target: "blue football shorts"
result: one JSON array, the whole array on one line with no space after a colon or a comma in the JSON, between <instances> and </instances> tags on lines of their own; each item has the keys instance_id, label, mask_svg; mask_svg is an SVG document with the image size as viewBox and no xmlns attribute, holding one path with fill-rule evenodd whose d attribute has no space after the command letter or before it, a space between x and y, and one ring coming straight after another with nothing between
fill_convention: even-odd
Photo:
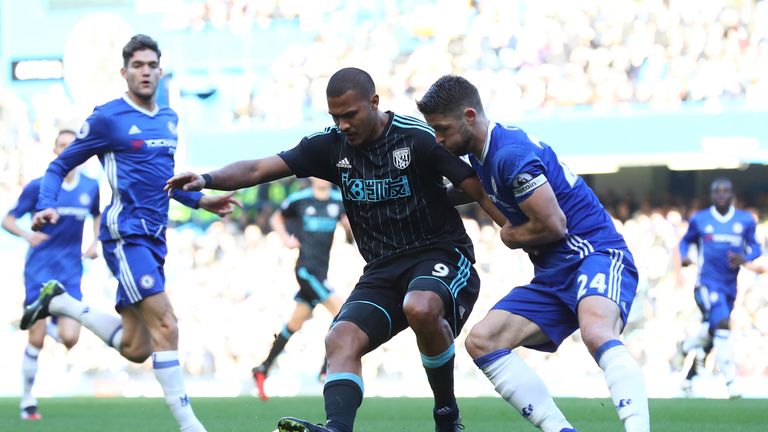
<instances>
[{"instance_id":1,"label":"blue football shorts","mask_svg":"<svg viewBox=\"0 0 768 432\"><path fill-rule=\"evenodd\" d=\"M549 271L544 275L537 275L531 283L513 289L491 309L506 311L526 318L538 325L549 338L551 342L527 347L540 351L554 352L566 337L578 329L577 306L580 300L588 296L597 295L608 298L618 305L622 320L625 324L636 292L638 281L638 273L629 250L609 250L597 251L568 266Z\"/></svg>"},{"instance_id":2,"label":"blue football shorts","mask_svg":"<svg viewBox=\"0 0 768 432\"><path fill-rule=\"evenodd\" d=\"M141 236L132 236L120 240L103 242L104 257L111 271L118 281L118 288L116 294L116 309L119 310L128 305L137 303L147 297L164 292L165 278L163 266L167 250L164 240Z\"/></svg>"}]
</instances>

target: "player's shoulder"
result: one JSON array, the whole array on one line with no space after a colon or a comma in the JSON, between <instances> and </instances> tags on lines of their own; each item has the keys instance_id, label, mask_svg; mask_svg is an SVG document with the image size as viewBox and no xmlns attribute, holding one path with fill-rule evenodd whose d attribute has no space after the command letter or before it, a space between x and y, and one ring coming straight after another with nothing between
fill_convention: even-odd
<instances>
[{"instance_id":1,"label":"player's shoulder","mask_svg":"<svg viewBox=\"0 0 768 432\"><path fill-rule=\"evenodd\" d=\"M304 141L311 142L328 142L340 139L342 135L341 131L335 126L329 126L321 130L304 136Z\"/></svg>"},{"instance_id":2,"label":"player's shoulder","mask_svg":"<svg viewBox=\"0 0 768 432\"><path fill-rule=\"evenodd\" d=\"M313 196L311 188L306 188L290 193L286 198L286 203L292 204L298 202L302 200L311 199Z\"/></svg>"},{"instance_id":3,"label":"player's shoulder","mask_svg":"<svg viewBox=\"0 0 768 432\"><path fill-rule=\"evenodd\" d=\"M746 210L742 209L735 209L735 216L740 220L748 221L750 222L754 222L754 217L752 213Z\"/></svg>"},{"instance_id":4,"label":"player's shoulder","mask_svg":"<svg viewBox=\"0 0 768 432\"><path fill-rule=\"evenodd\" d=\"M393 116L391 125L393 129L399 129L416 137L427 139L428 142L435 142L435 135L434 131L426 122L415 117L394 113L392 113Z\"/></svg>"},{"instance_id":5,"label":"player's shoulder","mask_svg":"<svg viewBox=\"0 0 768 432\"><path fill-rule=\"evenodd\" d=\"M34 191L39 190L41 185L42 179L42 177L38 177L30 181L24 186L24 190L27 191Z\"/></svg>"}]
</instances>

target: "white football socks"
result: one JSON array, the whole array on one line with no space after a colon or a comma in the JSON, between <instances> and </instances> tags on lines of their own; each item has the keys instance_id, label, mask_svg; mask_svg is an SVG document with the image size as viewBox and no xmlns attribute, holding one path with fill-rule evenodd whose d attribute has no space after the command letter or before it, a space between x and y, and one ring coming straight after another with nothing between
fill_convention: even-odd
<instances>
[{"instance_id":1,"label":"white football socks","mask_svg":"<svg viewBox=\"0 0 768 432\"><path fill-rule=\"evenodd\" d=\"M559 409L550 395L546 386L539 376L514 352L507 350L500 350L475 360L476 363L495 386L496 391L525 418L536 427L545 432L559 432L565 428L573 428ZM491 356L495 358L489 362L483 362Z\"/></svg>"},{"instance_id":2,"label":"white football socks","mask_svg":"<svg viewBox=\"0 0 768 432\"><path fill-rule=\"evenodd\" d=\"M41 350L38 348L31 345L27 345L22 362L23 393L20 405L21 409L38 404L36 400L32 395L32 389L38 369L38 356Z\"/></svg>"},{"instance_id":3,"label":"white football socks","mask_svg":"<svg viewBox=\"0 0 768 432\"><path fill-rule=\"evenodd\" d=\"M120 351L121 341L123 332L121 319L117 316L105 313L95 309L91 308L65 292L52 298L49 305L49 312L55 315L62 315L74 319L90 330L108 345Z\"/></svg>"},{"instance_id":4,"label":"white football socks","mask_svg":"<svg viewBox=\"0 0 768 432\"><path fill-rule=\"evenodd\" d=\"M598 349L597 359L599 366L603 369L605 378L614 404L627 432L650 432L650 421L647 398L643 374L637 363L622 343L613 339L602 346L608 348L603 351Z\"/></svg>"},{"instance_id":5,"label":"white football socks","mask_svg":"<svg viewBox=\"0 0 768 432\"><path fill-rule=\"evenodd\" d=\"M185 389L183 376L183 372L178 359L178 351L166 351L154 352L152 356L154 373L163 390L166 402L175 418L182 432L206 432L205 428L196 417L192 409L190 401Z\"/></svg>"},{"instance_id":6,"label":"white football socks","mask_svg":"<svg viewBox=\"0 0 768 432\"><path fill-rule=\"evenodd\" d=\"M727 329L716 329L714 336L714 347L716 351L716 361L718 368L723 375L727 384L733 382L736 377L736 366L733 357L733 353L730 335L732 333Z\"/></svg>"}]
</instances>

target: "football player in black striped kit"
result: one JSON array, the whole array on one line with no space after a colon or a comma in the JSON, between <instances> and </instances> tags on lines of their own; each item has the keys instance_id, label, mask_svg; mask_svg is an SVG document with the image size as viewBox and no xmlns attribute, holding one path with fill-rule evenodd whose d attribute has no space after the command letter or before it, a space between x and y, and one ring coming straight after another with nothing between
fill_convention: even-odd
<instances>
[{"instance_id":1,"label":"football player in black striped kit","mask_svg":"<svg viewBox=\"0 0 768 432\"><path fill-rule=\"evenodd\" d=\"M486 196L473 169L438 145L432 129L422 121L379 109L379 97L370 74L355 67L338 70L330 79L326 91L329 112L336 125L303 138L296 147L271 157L236 162L206 174L181 173L168 180L166 188L193 191L204 189L234 190L290 176L323 178L340 187L345 208L360 252L367 263L361 278L343 306L325 340L328 365L324 392L326 424L321 425L291 417L280 419L278 431L352 431L356 413L363 399L362 356L378 347L409 326L415 333L422 360L435 400L433 414L437 431L457 431L463 429L453 389L454 339L466 321L477 298L480 284L474 265L473 247L460 218L448 197L443 177L478 202L501 226L505 220Z\"/></svg>"}]
</instances>

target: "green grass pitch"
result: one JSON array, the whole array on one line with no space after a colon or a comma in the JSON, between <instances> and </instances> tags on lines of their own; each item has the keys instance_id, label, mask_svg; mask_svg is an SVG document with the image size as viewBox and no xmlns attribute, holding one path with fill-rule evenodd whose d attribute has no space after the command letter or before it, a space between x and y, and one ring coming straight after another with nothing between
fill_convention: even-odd
<instances>
[{"instance_id":1,"label":"green grass pitch","mask_svg":"<svg viewBox=\"0 0 768 432\"><path fill-rule=\"evenodd\" d=\"M147 432L178 431L162 399L132 398L65 398L43 399L39 401L43 420L36 422L20 421L18 414L18 398L0 398L0 432L110 432L135 431ZM724 431L755 432L768 430L768 400L750 399L737 400L666 399L651 401L652 431L657 432L720 432ZM265 402L255 398L193 398L193 407L210 432L272 432L281 416L293 416L315 420L323 419L323 400L319 397L273 398ZM356 432L432 431L431 400L419 398L366 398L359 412L356 423ZM500 398L464 398L459 400L466 431L535 431ZM566 415L581 432L613 432L623 430L609 399L558 399L558 403Z\"/></svg>"}]
</instances>

